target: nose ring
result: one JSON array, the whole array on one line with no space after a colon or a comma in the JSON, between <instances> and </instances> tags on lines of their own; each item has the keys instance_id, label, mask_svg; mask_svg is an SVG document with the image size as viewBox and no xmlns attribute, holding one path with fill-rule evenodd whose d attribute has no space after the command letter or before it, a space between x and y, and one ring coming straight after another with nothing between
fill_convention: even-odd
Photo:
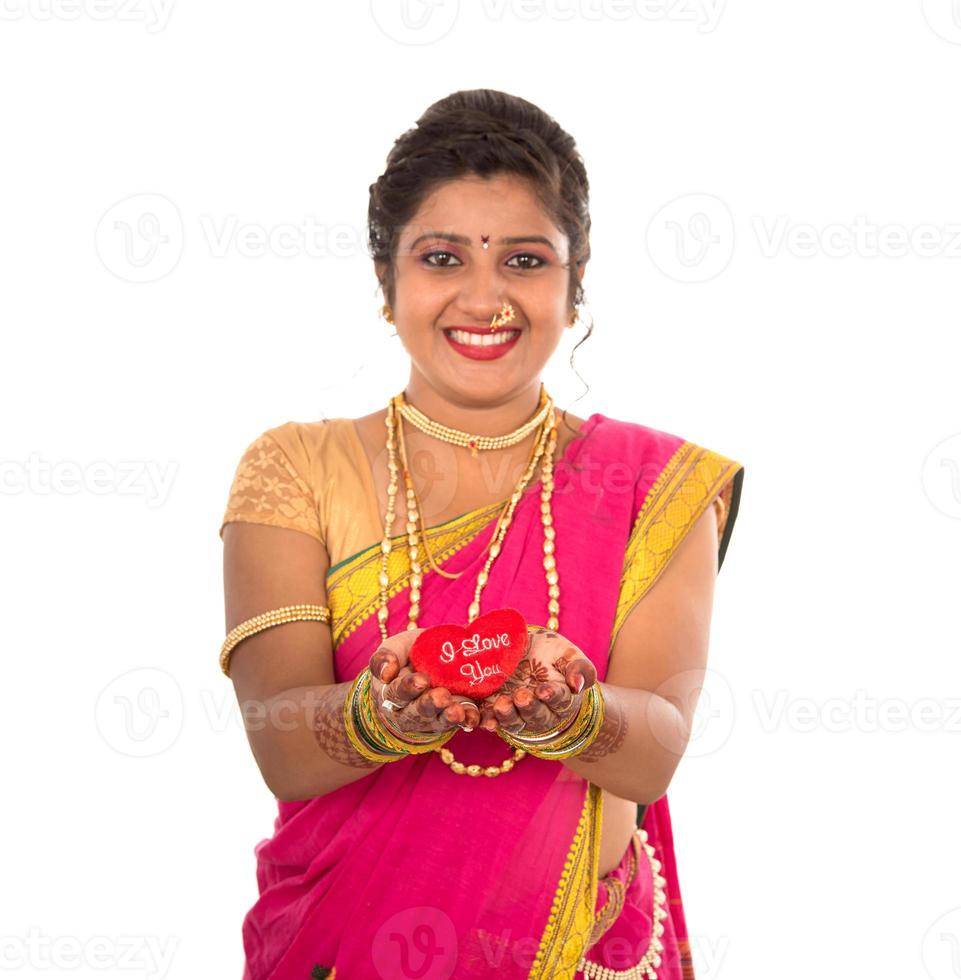
<instances>
[{"instance_id":1,"label":"nose ring","mask_svg":"<svg viewBox=\"0 0 961 980\"><path fill-rule=\"evenodd\" d=\"M491 320L490 327L491 332L495 331L497 327L504 326L515 319L515 311L511 304L505 302L498 314L494 315Z\"/></svg>"}]
</instances>

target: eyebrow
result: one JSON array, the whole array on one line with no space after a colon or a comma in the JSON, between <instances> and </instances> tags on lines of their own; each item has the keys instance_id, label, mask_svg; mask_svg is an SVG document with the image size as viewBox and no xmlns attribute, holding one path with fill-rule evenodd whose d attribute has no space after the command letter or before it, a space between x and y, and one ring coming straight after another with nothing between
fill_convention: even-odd
<instances>
[{"instance_id":1,"label":"eyebrow","mask_svg":"<svg viewBox=\"0 0 961 980\"><path fill-rule=\"evenodd\" d=\"M433 231L421 235L411 243L410 248L415 248L420 242L430 239L440 239L467 246L471 246L472 242L470 238L462 235L437 231ZM539 243L547 246L556 254L557 250L553 243L545 236L535 235L505 237L500 239L494 244L507 245L514 245L528 243Z\"/></svg>"}]
</instances>

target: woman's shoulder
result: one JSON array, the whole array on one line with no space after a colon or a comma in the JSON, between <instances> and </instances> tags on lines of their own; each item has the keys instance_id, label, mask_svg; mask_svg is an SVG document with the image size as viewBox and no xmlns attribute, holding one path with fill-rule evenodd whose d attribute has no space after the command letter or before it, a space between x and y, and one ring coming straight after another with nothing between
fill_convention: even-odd
<instances>
[{"instance_id":1,"label":"woman's shoulder","mask_svg":"<svg viewBox=\"0 0 961 980\"><path fill-rule=\"evenodd\" d=\"M339 452L350 441L354 420L343 417L336 417L309 421L295 420L288 420L270 427L261 432L256 440L276 444L295 462L302 461L312 466L322 460L329 452Z\"/></svg>"},{"instance_id":2,"label":"woman's shoulder","mask_svg":"<svg viewBox=\"0 0 961 980\"><path fill-rule=\"evenodd\" d=\"M684 531L707 507L712 506L716 516L719 539L719 566L723 562L739 508L744 472L744 465L732 455L707 446L700 441L645 424L601 416L597 426L598 433L606 433L611 453L620 452L620 459L633 462L637 476L635 507L637 514L636 530L639 534L658 535L665 540Z\"/></svg>"}]
</instances>

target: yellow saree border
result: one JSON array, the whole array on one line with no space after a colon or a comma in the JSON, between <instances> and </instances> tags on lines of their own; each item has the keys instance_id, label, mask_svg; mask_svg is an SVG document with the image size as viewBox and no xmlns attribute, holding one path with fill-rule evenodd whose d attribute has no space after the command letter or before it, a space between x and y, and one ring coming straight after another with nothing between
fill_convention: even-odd
<instances>
[{"instance_id":1,"label":"yellow saree border","mask_svg":"<svg viewBox=\"0 0 961 980\"><path fill-rule=\"evenodd\" d=\"M619 631L630 612L655 583L679 545L702 512L718 497L717 513L719 540L723 542L726 527L736 509L734 505L735 477L743 468L737 461L685 440L676 450L651 486L638 513L627 545L609 652L613 649Z\"/></svg>"},{"instance_id":2,"label":"yellow saree border","mask_svg":"<svg viewBox=\"0 0 961 980\"><path fill-rule=\"evenodd\" d=\"M547 924L529 974L529 980L573 980L580 959L588 942L594 925L598 883L599 852L603 813L602 789L587 780L583 808L553 901Z\"/></svg>"},{"instance_id":3,"label":"yellow saree border","mask_svg":"<svg viewBox=\"0 0 961 980\"><path fill-rule=\"evenodd\" d=\"M380 598L379 578L383 555L381 543L377 542L337 567L328 577L326 584L328 605L331 611L331 626L334 649L376 611ZM426 537L436 560L440 563L465 546L493 520L504 505L502 501L470 512L442 524L427 529ZM388 556L388 598L394 596L407 586L411 571L407 548L407 532L391 538L391 550Z\"/></svg>"}]
</instances>

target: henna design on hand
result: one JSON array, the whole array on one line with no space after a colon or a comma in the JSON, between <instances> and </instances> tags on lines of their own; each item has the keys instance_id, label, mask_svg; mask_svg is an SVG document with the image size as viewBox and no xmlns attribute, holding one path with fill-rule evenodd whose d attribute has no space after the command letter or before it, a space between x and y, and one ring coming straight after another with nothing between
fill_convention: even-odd
<instances>
[{"instance_id":1,"label":"henna design on hand","mask_svg":"<svg viewBox=\"0 0 961 980\"><path fill-rule=\"evenodd\" d=\"M343 765L358 769L371 769L379 767L383 763L370 760L359 754L348 739L344 725L343 711L346 692L349 688L348 683L330 687L321 693L318 704L314 712L312 729L315 740L321 749L333 760Z\"/></svg>"},{"instance_id":2,"label":"henna design on hand","mask_svg":"<svg viewBox=\"0 0 961 980\"><path fill-rule=\"evenodd\" d=\"M624 743L628 730L628 720L621 704L616 698L607 693L605 697L604 712L604 720L596 738L585 750L577 754L574 758L586 762L595 762L617 751Z\"/></svg>"}]
</instances>

